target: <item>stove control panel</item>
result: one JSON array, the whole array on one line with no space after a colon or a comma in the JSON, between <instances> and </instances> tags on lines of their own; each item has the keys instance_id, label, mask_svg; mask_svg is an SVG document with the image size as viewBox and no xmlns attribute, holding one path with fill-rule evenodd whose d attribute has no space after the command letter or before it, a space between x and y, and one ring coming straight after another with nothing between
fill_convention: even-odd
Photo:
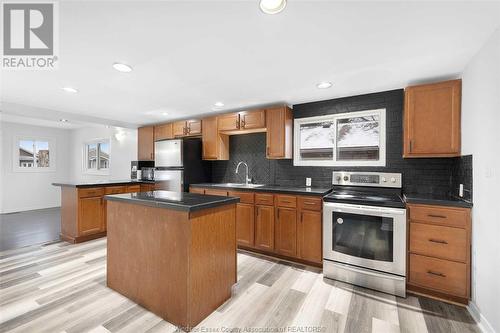
<instances>
[{"instance_id":1,"label":"stove control panel","mask_svg":"<svg viewBox=\"0 0 500 333\"><path fill-rule=\"evenodd\" d=\"M339 171L341 172L333 171L333 185L360 186L383 187L402 188L402 175L399 173L389 173L367 172L351 172Z\"/></svg>"}]
</instances>

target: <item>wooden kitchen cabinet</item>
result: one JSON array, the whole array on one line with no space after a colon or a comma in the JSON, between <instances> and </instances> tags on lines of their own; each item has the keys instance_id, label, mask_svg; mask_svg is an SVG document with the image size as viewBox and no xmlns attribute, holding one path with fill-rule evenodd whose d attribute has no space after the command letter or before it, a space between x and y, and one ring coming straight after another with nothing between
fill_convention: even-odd
<instances>
[{"instance_id":1,"label":"wooden kitchen cabinet","mask_svg":"<svg viewBox=\"0 0 500 333\"><path fill-rule=\"evenodd\" d=\"M217 122L217 117L212 117L210 118L206 118L202 120L203 127L202 138L202 158L205 160L229 160L229 136L219 133Z\"/></svg>"},{"instance_id":2,"label":"wooden kitchen cabinet","mask_svg":"<svg viewBox=\"0 0 500 333\"><path fill-rule=\"evenodd\" d=\"M265 110L261 109L260 110L246 111L239 112L240 122L240 130L260 129L264 129L266 126Z\"/></svg>"},{"instance_id":3,"label":"wooden kitchen cabinet","mask_svg":"<svg viewBox=\"0 0 500 333\"><path fill-rule=\"evenodd\" d=\"M240 118L239 113L231 113L227 114L224 114L217 117L218 129L220 131L227 131L238 130L240 127Z\"/></svg>"},{"instance_id":4,"label":"wooden kitchen cabinet","mask_svg":"<svg viewBox=\"0 0 500 333\"><path fill-rule=\"evenodd\" d=\"M266 109L266 125L267 129L266 134L266 157L269 159L289 159L293 158L293 117L291 109L285 106L281 106L281 107Z\"/></svg>"},{"instance_id":5,"label":"wooden kitchen cabinet","mask_svg":"<svg viewBox=\"0 0 500 333\"><path fill-rule=\"evenodd\" d=\"M256 205L255 208L256 215L255 220L255 246L256 248L268 251L274 251L274 240L275 236L274 231L275 224L274 217L274 206L266 206Z\"/></svg>"},{"instance_id":6,"label":"wooden kitchen cabinet","mask_svg":"<svg viewBox=\"0 0 500 333\"><path fill-rule=\"evenodd\" d=\"M168 124L163 124L155 126L154 129L154 141L166 140L167 139L172 139L174 138L173 127L173 123L166 123Z\"/></svg>"},{"instance_id":7,"label":"wooden kitchen cabinet","mask_svg":"<svg viewBox=\"0 0 500 333\"><path fill-rule=\"evenodd\" d=\"M79 203L79 225L78 223L79 234L83 236L97 233L105 231L105 223L103 217L103 197L89 197L87 198L80 198Z\"/></svg>"},{"instance_id":8,"label":"wooden kitchen cabinet","mask_svg":"<svg viewBox=\"0 0 500 333\"><path fill-rule=\"evenodd\" d=\"M279 253L288 256L295 257L297 253L297 210L289 208L277 207L276 209L275 232L275 250Z\"/></svg>"},{"instance_id":9,"label":"wooden kitchen cabinet","mask_svg":"<svg viewBox=\"0 0 500 333\"><path fill-rule=\"evenodd\" d=\"M404 148L403 157L407 158L424 157L449 157L460 156L461 150L461 80L453 80L443 82L407 87L405 91L404 122Z\"/></svg>"},{"instance_id":10,"label":"wooden kitchen cabinet","mask_svg":"<svg viewBox=\"0 0 500 333\"><path fill-rule=\"evenodd\" d=\"M228 190L190 186L190 192L195 193L218 195L227 195L240 198L240 203L237 204L236 224L237 230L237 242L238 246L247 250L252 250L263 253L318 266L322 266L322 198L318 196L285 194L281 193Z\"/></svg>"},{"instance_id":11,"label":"wooden kitchen cabinet","mask_svg":"<svg viewBox=\"0 0 500 333\"><path fill-rule=\"evenodd\" d=\"M312 211L304 210L298 212L298 219L299 221L297 229L297 247L298 257L304 260L321 264L323 256L322 255L322 211Z\"/></svg>"},{"instance_id":12,"label":"wooden kitchen cabinet","mask_svg":"<svg viewBox=\"0 0 500 333\"><path fill-rule=\"evenodd\" d=\"M154 126L147 126L138 128L138 161L154 161Z\"/></svg>"},{"instance_id":13,"label":"wooden kitchen cabinet","mask_svg":"<svg viewBox=\"0 0 500 333\"><path fill-rule=\"evenodd\" d=\"M176 137L181 137L186 135L186 121L179 121L173 123L173 135Z\"/></svg>"},{"instance_id":14,"label":"wooden kitchen cabinet","mask_svg":"<svg viewBox=\"0 0 500 333\"><path fill-rule=\"evenodd\" d=\"M448 207L433 205L407 204L409 223L409 249L408 280L407 287L408 291L440 298L446 300L467 304L470 297L470 263L471 225L469 208Z\"/></svg>"}]
</instances>

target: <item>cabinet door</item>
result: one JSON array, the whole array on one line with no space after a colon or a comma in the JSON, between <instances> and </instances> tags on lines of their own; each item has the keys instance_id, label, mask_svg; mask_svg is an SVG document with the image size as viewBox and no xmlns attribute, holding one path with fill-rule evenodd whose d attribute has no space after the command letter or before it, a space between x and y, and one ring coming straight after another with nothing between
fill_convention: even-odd
<instances>
[{"instance_id":1,"label":"cabinet door","mask_svg":"<svg viewBox=\"0 0 500 333\"><path fill-rule=\"evenodd\" d=\"M265 122L265 110L256 110L254 111L244 111L239 113L240 115L240 128L243 129L252 129L265 128L266 123Z\"/></svg>"},{"instance_id":2,"label":"cabinet door","mask_svg":"<svg viewBox=\"0 0 500 333\"><path fill-rule=\"evenodd\" d=\"M180 121L178 122L174 122L173 125L173 134L175 137L184 136L186 135L186 122L184 121Z\"/></svg>"},{"instance_id":3,"label":"cabinet door","mask_svg":"<svg viewBox=\"0 0 500 333\"><path fill-rule=\"evenodd\" d=\"M218 118L214 117L203 119L203 124L204 130L202 134L202 158L205 160L212 160L217 159L217 137L218 133L217 128L217 119Z\"/></svg>"},{"instance_id":4,"label":"cabinet door","mask_svg":"<svg viewBox=\"0 0 500 333\"><path fill-rule=\"evenodd\" d=\"M255 210L253 204L248 204L238 203L236 206L236 235L238 244L246 246L254 246L254 216Z\"/></svg>"},{"instance_id":5,"label":"cabinet door","mask_svg":"<svg viewBox=\"0 0 500 333\"><path fill-rule=\"evenodd\" d=\"M319 211L304 211L299 212L298 220L299 219L297 236L298 244L298 254L300 258L309 261L318 263L322 263L322 213Z\"/></svg>"},{"instance_id":6,"label":"cabinet door","mask_svg":"<svg viewBox=\"0 0 500 333\"><path fill-rule=\"evenodd\" d=\"M174 138L173 131L173 124L171 123L167 123L169 124L164 124L155 126L154 129L154 140L156 141L168 139L172 139Z\"/></svg>"},{"instance_id":7,"label":"cabinet door","mask_svg":"<svg viewBox=\"0 0 500 333\"><path fill-rule=\"evenodd\" d=\"M265 250L272 251L274 250L274 207L270 206L256 206L255 231L255 247Z\"/></svg>"},{"instance_id":8,"label":"cabinet door","mask_svg":"<svg viewBox=\"0 0 500 333\"><path fill-rule=\"evenodd\" d=\"M148 126L146 127L142 127L138 129L138 160L143 161L150 161L154 160L154 126Z\"/></svg>"},{"instance_id":9,"label":"cabinet door","mask_svg":"<svg viewBox=\"0 0 500 333\"><path fill-rule=\"evenodd\" d=\"M432 84L409 87L405 89L404 136L404 157L447 157L460 155L460 144L461 140L460 125L461 91L461 80L455 80Z\"/></svg>"},{"instance_id":10,"label":"cabinet door","mask_svg":"<svg viewBox=\"0 0 500 333\"><path fill-rule=\"evenodd\" d=\"M290 109L286 107L279 107L281 108L267 109L266 112L266 125L267 129L266 134L266 157L269 159L288 159L293 158L292 144L293 136L293 122L292 113Z\"/></svg>"},{"instance_id":11,"label":"cabinet door","mask_svg":"<svg viewBox=\"0 0 500 333\"><path fill-rule=\"evenodd\" d=\"M217 117L218 126L218 130L221 131L225 131L238 130L240 126L239 115L238 113L232 113L230 114L225 114Z\"/></svg>"},{"instance_id":12,"label":"cabinet door","mask_svg":"<svg viewBox=\"0 0 500 333\"><path fill-rule=\"evenodd\" d=\"M79 199L79 236L94 234L105 230L105 227L103 219L103 201L102 197L91 197L87 198L83 198Z\"/></svg>"},{"instance_id":13,"label":"cabinet door","mask_svg":"<svg viewBox=\"0 0 500 333\"><path fill-rule=\"evenodd\" d=\"M296 256L297 252L297 213L295 209L284 208L276 208L276 214L275 237L276 242L275 247L276 251L284 255L291 256Z\"/></svg>"},{"instance_id":14,"label":"cabinet door","mask_svg":"<svg viewBox=\"0 0 500 333\"><path fill-rule=\"evenodd\" d=\"M187 135L198 135L202 134L202 121L197 119L198 120L190 120L186 121L186 127Z\"/></svg>"}]
</instances>

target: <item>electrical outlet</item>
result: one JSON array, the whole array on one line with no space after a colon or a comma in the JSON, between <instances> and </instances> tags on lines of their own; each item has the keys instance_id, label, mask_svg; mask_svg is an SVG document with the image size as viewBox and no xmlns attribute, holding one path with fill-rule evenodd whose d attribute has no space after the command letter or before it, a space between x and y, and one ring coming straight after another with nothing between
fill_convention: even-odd
<instances>
[{"instance_id":1,"label":"electrical outlet","mask_svg":"<svg viewBox=\"0 0 500 333\"><path fill-rule=\"evenodd\" d=\"M463 193L464 189L463 184L460 184L459 187L459 196L462 197L463 197Z\"/></svg>"},{"instance_id":2,"label":"electrical outlet","mask_svg":"<svg viewBox=\"0 0 500 333\"><path fill-rule=\"evenodd\" d=\"M309 187L310 187L312 182L312 178L306 178L306 186Z\"/></svg>"}]
</instances>

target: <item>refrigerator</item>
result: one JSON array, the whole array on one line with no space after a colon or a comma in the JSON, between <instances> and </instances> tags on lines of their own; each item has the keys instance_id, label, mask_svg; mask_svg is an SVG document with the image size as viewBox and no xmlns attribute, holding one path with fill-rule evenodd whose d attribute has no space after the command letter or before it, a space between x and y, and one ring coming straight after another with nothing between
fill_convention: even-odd
<instances>
[{"instance_id":1,"label":"refrigerator","mask_svg":"<svg viewBox=\"0 0 500 333\"><path fill-rule=\"evenodd\" d=\"M211 182L211 163L202 160L202 142L200 138L186 138L180 139L164 140L155 142L155 189L179 192L188 192L190 184L198 183Z\"/></svg>"}]
</instances>

